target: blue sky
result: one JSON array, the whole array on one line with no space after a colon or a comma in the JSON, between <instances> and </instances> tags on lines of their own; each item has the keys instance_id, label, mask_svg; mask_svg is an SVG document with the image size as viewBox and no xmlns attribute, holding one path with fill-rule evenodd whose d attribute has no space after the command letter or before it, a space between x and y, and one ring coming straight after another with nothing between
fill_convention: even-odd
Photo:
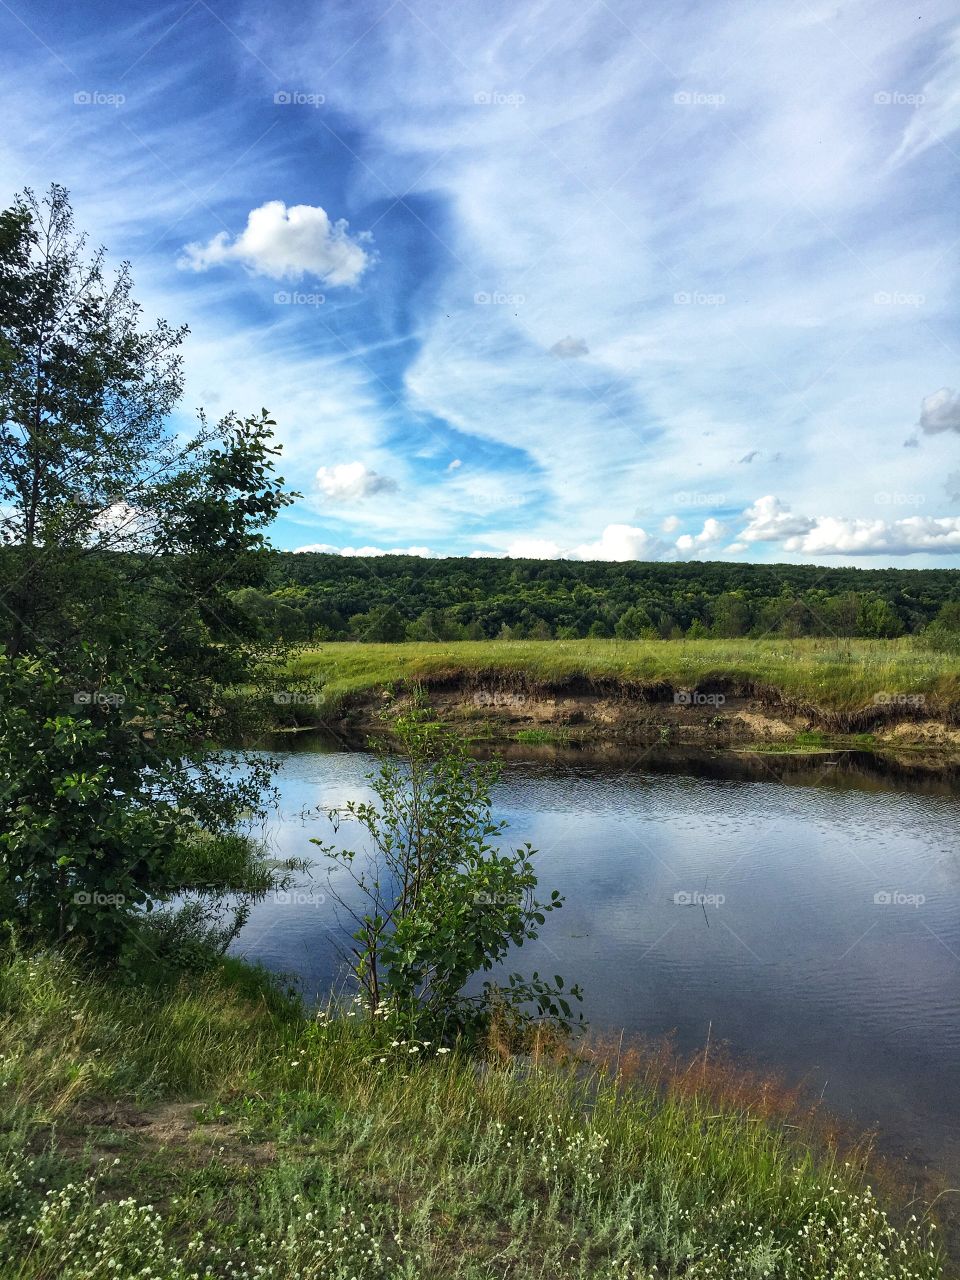
<instances>
[{"instance_id":1,"label":"blue sky","mask_svg":"<svg viewBox=\"0 0 960 1280\"><path fill-rule=\"evenodd\" d=\"M960 394L958 163L960 159L960 22L952 3L796 4L493 0L296 3L4 3L0 7L0 62L8 126L0 137L2 197L55 180L70 187L79 223L117 259L130 258L146 313L190 324L184 413L273 410L284 449L283 474L304 496L275 527L277 545L356 551L415 548L424 554L522 554L611 559L716 559L952 567L960 557Z\"/></svg>"}]
</instances>

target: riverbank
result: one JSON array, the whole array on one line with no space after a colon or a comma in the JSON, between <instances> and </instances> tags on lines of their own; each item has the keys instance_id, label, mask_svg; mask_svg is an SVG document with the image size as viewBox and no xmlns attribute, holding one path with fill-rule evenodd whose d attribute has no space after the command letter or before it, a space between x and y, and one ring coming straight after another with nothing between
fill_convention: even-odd
<instances>
[{"instance_id":1,"label":"riverbank","mask_svg":"<svg viewBox=\"0 0 960 1280\"><path fill-rule=\"evenodd\" d=\"M955 755L960 753L960 659L921 647L916 641L720 640L631 642L593 640L362 644L327 644L295 653L268 710L279 727L335 726L366 733L380 725L384 713L422 686L439 718L479 741L681 745L805 752L841 747Z\"/></svg>"},{"instance_id":2,"label":"riverbank","mask_svg":"<svg viewBox=\"0 0 960 1280\"><path fill-rule=\"evenodd\" d=\"M665 1073L654 1057L618 1052L599 1073L535 1058L516 1062L494 1037L484 1061L438 1044L395 1043L356 1016L310 1018L255 971L234 962L172 985L143 988L103 981L59 956L11 957L0 963L0 1065L5 1113L0 1150L0 1274L25 1280L123 1277L313 1277L334 1280L573 1277L595 1280L778 1276L788 1279L939 1277L939 1261L895 1193L887 1192L894 1228L868 1189L861 1152L839 1153L829 1132L807 1121L795 1100L703 1060Z\"/></svg>"}]
</instances>

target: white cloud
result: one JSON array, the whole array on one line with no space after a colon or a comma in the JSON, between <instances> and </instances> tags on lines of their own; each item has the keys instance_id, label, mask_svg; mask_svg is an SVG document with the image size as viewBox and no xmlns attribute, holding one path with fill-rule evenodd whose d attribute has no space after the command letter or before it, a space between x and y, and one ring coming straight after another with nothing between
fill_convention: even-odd
<instances>
[{"instance_id":1,"label":"white cloud","mask_svg":"<svg viewBox=\"0 0 960 1280\"><path fill-rule=\"evenodd\" d=\"M320 491L326 498L336 502L361 500L379 493L395 492L397 488L396 481L369 469L360 461L338 464L332 467L322 466L317 470L315 479Z\"/></svg>"},{"instance_id":2,"label":"white cloud","mask_svg":"<svg viewBox=\"0 0 960 1280\"><path fill-rule=\"evenodd\" d=\"M519 538L510 543L505 553L508 557L517 558L546 559L554 559L561 558L563 554L558 544L549 540L533 538Z\"/></svg>"},{"instance_id":3,"label":"white cloud","mask_svg":"<svg viewBox=\"0 0 960 1280\"><path fill-rule=\"evenodd\" d=\"M404 555L431 558L433 554L429 547L422 546L412 546L404 548L392 548L386 549L374 546L363 546L357 547L349 546L339 547L329 544L315 543L298 547L293 550L297 553L319 553L334 554L349 557L369 557L387 555Z\"/></svg>"},{"instance_id":4,"label":"white cloud","mask_svg":"<svg viewBox=\"0 0 960 1280\"><path fill-rule=\"evenodd\" d=\"M340 176L356 202L381 200L385 186L443 207L444 269L426 291L399 280L420 354L405 370L406 408L444 418L463 435L437 444L432 470L379 460L388 445L377 342L345 352L333 340L319 365L316 314L289 306L267 324L232 304L244 282L235 269L204 282L170 275L162 229L192 216L190 191L205 191L233 125L234 101L185 121L164 112L157 126L137 129L154 155L177 155L175 183L126 130L100 126L97 112L57 112L59 87L39 60L6 69L8 96L32 127L0 138L7 185L42 184L52 163L78 197L78 224L136 263L139 291L149 310L191 323L191 385L216 387L225 407L269 404L278 420L287 478L299 490L343 447L401 479L401 498L365 504L355 523L311 524L326 498L315 492L290 514L307 524L298 537L444 545L453 537L502 547L528 530L571 547L590 541L615 512L634 512L671 543L688 524L660 525L678 490L725 497L700 509L725 514L772 490L803 511L871 513L871 495L890 486L891 466L905 491L933 491L949 468L935 450L899 447L923 391L949 380L943 347L930 335L949 331L959 292L941 149L928 145L960 124L955 93L959 60L950 0L931 0L923 20L892 2L769 16L759 0L698 10L666 9L639 47L605 5L585 13L570 0L560 0L550 20L561 36L546 58L530 63L543 29L543 5L492 0L490 12L434 9L430 23L452 56L441 59L402 4L367 35L362 9L320 9L293 28L250 17L250 45L295 85L342 55L323 88L356 128L358 164ZM787 538L850 539L849 519L828 535L819 521L761 501L731 554L778 552ZM269 273L310 270L298 245L261 253L239 220L240 235L191 246L195 270L232 260ZM229 207L262 212L265 192L281 191L288 153L254 149L231 173ZM506 491L496 528L464 527L465 485L482 459ZM441 460L471 447L470 436L522 454L498 480L499 453L476 450L455 478ZM345 228L346 275L368 282L369 244ZM675 106L677 85L723 92L722 110ZM476 90L523 86L522 107L474 106ZM545 361L545 352L590 331L590 359ZM525 295L516 307L468 305L477 285ZM874 305L876 289L926 295L923 307ZM926 94L921 109L873 102L886 89ZM726 294L723 306L674 305L675 291L714 293ZM375 272L377 314L395 316L386 276ZM911 169L885 178L881 163L899 148ZM934 404L925 434L959 430ZM294 209L281 210L268 249L289 235ZM327 220L316 269L327 272L334 222ZM765 424L761 452L750 465L732 466L756 444L756 422ZM184 238L205 241L213 226L193 223ZM650 159L636 166L638 119ZM782 447L790 489L770 464Z\"/></svg>"},{"instance_id":5,"label":"white cloud","mask_svg":"<svg viewBox=\"0 0 960 1280\"><path fill-rule=\"evenodd\" d=\"M913 516L890 521L879 518L853 518L829 516L808 517L794 514L772 494L759 499L743 513L749 523L726 550L731 553L743 552L750 544L762 541L779 542L786 552L808 555L835 555L844 554L906 556L919 553L956 554L960 549L960 517Z\"/></svg>"},{"instance_id":6,"label":"white cloud","mask_svg":"<svg viewBox=\"0 0 960 1280\"><path fill-rule=\"evenodd\" d=\"M455 458L447 465L447 471L451 472L458 469L462 466L462 462L460 458Z\"/></svg>"},{"instance_id":7,"label":"white cloud","mask_svg":"<svg viewBox=\"0 0 960 1280\"><path fill-rule=\"evenodd\" d=\"M568 359L582 357L589 354L589 349L584 339L580 338L575 338L568 336L551 345L550 353L561 358Z\"/></svg>"},{"instance_id":8,"label":"white cloud","mask_svg":"<svg viewBox=\"0 0 960 1280\"><path fill-rule=\"evenodd\" d=\"M910 95L917 100L909 113L900 144L890 162L890 168L911 159L953 134L960 126L960 28L958 28L939 53L933 73L924 83L919 93L911 84ZM903 95L904 89L898 86L898 91ZM888 103L892 94L887 90Z\"/></svg>"},{"instance_id":9,"label":"white cloud","mask_svg":"<svg viewBox=\"0 0 960 1280\"><path fill-rule=\"evenodd\" d=\"M676 540L676 548L683 552L695 551L712 545L722 539L726 532L725 526L719 521L713 517L706 519L701 533L696 535L684 534Z\"/></svg>"},{"instance_id":10,"label":"white cloud","mask_svg":"<svg viewBox=\"0 0 960 1280\"><path fill-rule=\"evenodd\" d=\"M786 551L813 554L911 555L916 553L955 554L960 550L960 517L929 517L915 516L893 521L819 517L810 532L787 539L784 545Z\"/></svg>"},{"instance_id":11,"label":"white cloud","mask_svg":"<svg viewBox=\"0 0 960 1280\"><path fill-rule=\"evenodd\" d=\"M794 535L803 535L813 528L815 522L809 518L792 514L789 507L773 495L766 495L756 500L744 513L745 518L749 521L748 526L739 533L739 540L750 543L761 541L778 541Z\"/></svg>"},{"instance_id":12,"label":"white cloud","mask_svg":"<svg viewBox=\"0 0 960 1280\"><path fill-rule=\"evenodd\" d=\"M671 515L662 520L661 529L664 533L669 534L674 532L681 526L681 520L676 515Z\"/></svg>"},{"instance_id":13,"label":"white cloud","mask_svg":"<svg viewBox=\"0 0 960 1280\"><path fill-rule=\"evenodd\" d=\"M598 542L582 545L576 548L571 558L586 560L620 561L660 559L666 549L662 542L648 534L644 529L623 524L613 524L605 527Z\"/></svg>"},{"instance_id":14,"label":"white cloud","mask_svg":"<svg viewBox=\"0 0 960 1280\"><path fill-rule=\"evenodd\" d=\"M116 551L132 551L141 550L148 546L153 529L149 516L145 512L123 500L118 500L102 511L95 517L90 533L90 540L100 548Z\"/></svg>"},{"instance_id":15,"label":"white cloud","mask_svg":"<svg viewBox=\"0 0 960 1280\"><path fill-rule=\"evenodd\" d=\"M960 433L960 395L949 388L945 387L923 398L918 426L925 434L936 434L948 431Z\"/></svg>"},{"instance_id":16,"label":"white cloud","mask_svg":"<svg viewBox=\"0 0 960 1280\"><path fill-rule=\"evenodd\" d=\"M191 243L186 246L178 266L202 272L213 266L238 261L256 273L276 279L298 279L307 274L331 286L356 284L372 259L372 253L361 244L364 236L350 237L346 220L332 222L323 207L306 205L286 206L281 200L267 202L249 213L245 230L232 239L227 232L219 232L207 244Z\"/></svg>"}]
</instances>

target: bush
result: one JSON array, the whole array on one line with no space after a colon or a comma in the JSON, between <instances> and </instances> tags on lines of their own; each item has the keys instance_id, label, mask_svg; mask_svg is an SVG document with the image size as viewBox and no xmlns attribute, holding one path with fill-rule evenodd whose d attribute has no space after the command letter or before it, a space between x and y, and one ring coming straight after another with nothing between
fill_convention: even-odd
<instances>
[{"instance_id":1,"label":"bush","mask_svg":"<svg viewBox=\"0 0 960 1280\"><path fill-rule=\"evenodd\" d=\"M536 938L547 913L560 908L563 900L555 890L547 903L535 899L534 849L528 844L514 850L500 851L494 843L507 826L491 819L490 789L500 773L498 763L470 761L465 743L442 731L420 704L394 723L406 760L383 756L377 772L368 776L377 802L349 803L345 809L328 811L335 824L348 819L361 825L370 843L366 855L313 841L352 881L356 892L341 894L331 881L331 893L355 926L347 959L372 1016L390 1016L409 1031L449 1035L480 1030L494 1013L512 1024L523 1023L532 1005L540 1016L569 1031L572 1015L569 998L580 999L577 986L566 992L559 974L550 985L535 972L529 981L512 973L503 988L486 981L481 996L469 998L462 991L470 976L501 963L510 948ZM357 891L363 904L355 907Z\"/></svg>"}]
</instances>

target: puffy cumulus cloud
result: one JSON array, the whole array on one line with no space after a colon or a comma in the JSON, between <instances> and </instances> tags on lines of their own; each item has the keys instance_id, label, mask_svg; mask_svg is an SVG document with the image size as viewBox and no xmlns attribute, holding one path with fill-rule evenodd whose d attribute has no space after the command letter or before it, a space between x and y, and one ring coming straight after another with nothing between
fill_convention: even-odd
<instances>
[{"instance_id":1,"label":"puffy cumulus cloud","mask_svg":"<svg viewBox=\"0 0 960 1280\"><path fill-rule=\"evenodd\" d=\"M331 467L322 466L317 470L315 478L321 495L335 502L362 500L377 494L394 492L397 488L396 481L367 468L363 462L355 462L339 464Z\"/></svg>"},{"instance_id":2,"label":"puffy cumulus cloud","mask_svg":"<svg viewBox=\"0 0 960 1280\"><path fill-rule=\"evenodd\" d=\"M908 555L918 553L955 554L960 550L960 517L933 517L916 516L892 521L819 517L809 532L788 538L783 545L786 551L810 554Z\"/></svg>"},{"instance_id":3,"label":"puffy cumulus cloud","mask_svg":"<svg viewBox=\"0 0 960 1280\"><path fill-rule=\"evenodd\" d=\"M725 526L719 521L713 517L706 519L702 531L697 535L683 534L676 541L676 548L682 552L693 552L713 545L722 539L725 534Z\"/></svg>"},{"instance_id":4,"label":"puffy cumulus cloud","mask_svg":"<svg viewBox=\"0 0 960 1280\"><path fill-rule=\"evenodd\" d=\"M572 359L589 355L589 349L585 340L581 338L574 338L569 335L555 343L550 349L551 354L564 359Z\"/></svg>"},{"instance_id":5,"label":"puffy cumulus cloud","mask_svg":"<svg viewBox=\"0 0 960 1280\"><path fill-rule=\"evenodd\" d=\"M287 206L280 200L268 202L250 212L245 229L232 239L227 232L220 232L205 244L191 243L186 246L178 265L196 271L231 262L239 262L256 273L276 279L298 279L307 274L331 286L356 284L373 259L372 252L363 245L369 238L366 233L350 237L346 220L332 222L323 207L306 205Z\"/></svg>"},{"instance_id":6,"label":"puffy cumulus cloud","mask_svg":"<svg viewBox=\"0 0 960 1280\"><path fill-rule=\"evenodd\" d=\"M557 543L548 539L526 538L519 538L510 543L505 554L510 558L553 559L563 558L564 554Z\"/></svg>"},{"instance_id":7,"label":"puffy cumulus cloud","mask_svg":"<svg viewBox=\"0 0 960 1280\"><path fill-rule=\"evenodd\" d=\"M331 544L315 543L294 548L295 553L321 553L360 557L369 557L387 555L397 555L418 556L431 559L435 554L428 547L422 546L412 546L404 548L390 548L386 549L374 546L366 546L354 547L350 546L338 547Z\"/></svg>"},{"instance_id":8,"label":"puffy cumulus cloud","mask_svg":"<svg viewBox=\"0 0 960 1280\"><path fill-rule=\"evenodd\" d=\"M605 527L598 542L582 545L576 548L571 557L583 560L620 561L660 559L667 549L661 541L647 533L644 529L623 524L612 524Z\"/></svg>"},{"instance_id":9,"label":"puffy cumulus cloud","mask_svg":"<svg viewBox=\"0 0 960 1280\"><path fill-rule=\"evenodd\" d=\"M681 523L679 517L672 515L665 518L661 524L661 530L665 533L669 534L674 532L680 527Z\"/></svg>"},{"instance_id":10,"label":"puffy cumulus cloud","mask_svg":"<svg viewBox=\"0 0 960 1280\"><path fill-rule=\"evenodd\" d=\"M751 543L766 541L780 543L786 552L808 555L839 555L843 554L904 556L918 553L955 554L960 550L960 517L940 517L914 516L890 521L879 518L868 519L827 516L808 517L796 515L776 497L769 495L759 499L743 513L748 525L737 534L737 540L724 549L729 553L736 554L748 549Z\"/></svg>"},{"instance_id":11,"label":"puffy cumulus cloud","mask_svg":"<svg viewBox=\"0 0 960 1280\"><path fill-rule=\"evenodd\" d=\"M748 543L764 541L780 541L785 538L804 535L814 527L815 521L807 517L794 515L786 504L773 495L766 495L756 500L743 514L749 523L738 535L739 540Z\"/></svg>"},{"instance_id":12,"label":"puffy cumulus cloud","mask_svg":"<svg viewBox=\"0 0 960 1280\"><path fill-rule=\"evenodd\" d=\"M960 433L960 395L949 388L945 387L923 398L918 426L925 434L937 434L948 431Z\"/></svg>"},{"instance_id":13,"label":"puffy cumulus cloud","mask_svg":"<svg viewBox=\"0 0 960 1280\"><path fill-rule=\"evenodd\" d=\"M147 513L123 500L118 500L100 512L94 519L89 536L90 543L102 550L127 551L143 550L147 548L155 531L154 524Z\"/></svg>"},{"instance_id":14,"label":"puffy cumulus cloud","mask_svg":"<svg viewBox=\"0 0 960 1280\"><path fill-rule=\"evenodd\" d=\"M597 541L565 548L554 540L532 537L516 539L509 544L505 554L511 558L623 561L660 559L671 550L667 545L640 528L622 524L612 524L605 527Z\"/></svg>"}]
</instances>

